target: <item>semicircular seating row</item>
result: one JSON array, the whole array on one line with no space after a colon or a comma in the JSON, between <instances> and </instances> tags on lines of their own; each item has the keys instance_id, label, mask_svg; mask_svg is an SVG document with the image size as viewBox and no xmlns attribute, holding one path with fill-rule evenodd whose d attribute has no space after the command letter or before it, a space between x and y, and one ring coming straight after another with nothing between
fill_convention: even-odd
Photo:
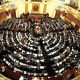
<instances>
[{"instance_id":1,"label":"semicircular seating row","mask_svg":"<svg viewBox=\"0 0 80 80\"><path fill-rule=\"evenodd\" d=\"M80 61L80 44L79 40L80 38L79 36L80 34L76 34L74 30L63 30L63 29L62 25L66 24L63 20L59 20L47 19L46 23L49 24L50 28L54 31L47 34L47 35L40 40L38 38L34 38L33 36L26 32L28 31L25 30L28 30L27 26L24 26L19 29L18 30L20 31L15 30L15 25L21 21L21 19L18 19L14 20L10 20L5 23L5 25L2 25L0 28L0 54L1 58L0 63L2 63L6 66L12 70L16 72L19 72L25 74L37 76L51 76L59 74L63 74L62 73L67 71L73 68L77 68ZM58 28L58 30L62 29L62 31L55 32ZM58 25L61 27L56 27ZM27 25L27 24L28 23L24 24ZM54 24L57 23L56 25ZM22 23L23 25L23 22Z\"/></svg>"}]
</instances>

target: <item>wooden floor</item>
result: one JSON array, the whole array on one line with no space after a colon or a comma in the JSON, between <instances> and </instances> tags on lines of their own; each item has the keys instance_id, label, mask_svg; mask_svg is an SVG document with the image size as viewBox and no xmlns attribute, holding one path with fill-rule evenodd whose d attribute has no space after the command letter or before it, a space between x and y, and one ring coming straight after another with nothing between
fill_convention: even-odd
<instances>
[{"instance_id":1,"label":"wooden floor","mask_svg":"<svg viewBox=\"0 0 80 80\"><path fill-rule=\"evenodd\" d=\"M71 80L80 80L80 75L79 75L73 79Z\"/></svg>"},{"instance_id":2,"label":"wooden floor","mask_svg":"<svg viewBox=\"0 0 80 80\"><path fill-rule=\"evenodd\" d=\"M0 80L12 80L8 78L1 74L0 75Z\"/></svg>"}]
</instances>

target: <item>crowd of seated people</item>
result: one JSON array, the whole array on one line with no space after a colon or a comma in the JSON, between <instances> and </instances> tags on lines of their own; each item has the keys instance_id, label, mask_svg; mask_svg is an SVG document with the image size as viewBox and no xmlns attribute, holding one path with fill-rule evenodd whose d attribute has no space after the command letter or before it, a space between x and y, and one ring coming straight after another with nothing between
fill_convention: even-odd
<instances>
[{"instance_id":1,"label":"crowd of seated people","mask_svg":"<svg viewBox=\"0 0 80 80\"><path fill-rule=\"evenodd\" d=\"M47 19L42 19L38 22L36 23L40 24L38 26L43 29L42 25L43 26L45 26L44 31L42 32L46 33L46 27L48 31L47 32L45 35L45 36L40 37L39 35L37 38L31 34L31 29L32 24L33 24L35 28L35 20L34 23L30 23L32 22L22 19L19 18L15 19L10 19L4 23L0 27L0 64L2 64L7 67L11 69L12 71L35 76L52 76L60 74L63 74L65 72L71 70L69 69L77 68L80 62L79 57L80 59L80 54L79 56L80 50L80 36L79 32L78 34L74 31L74 27L69 23L61 19L52 19L49 17L45 18ZM42 24L40 26L41 20L42 22Z\"/></svg>"}]
</instances>

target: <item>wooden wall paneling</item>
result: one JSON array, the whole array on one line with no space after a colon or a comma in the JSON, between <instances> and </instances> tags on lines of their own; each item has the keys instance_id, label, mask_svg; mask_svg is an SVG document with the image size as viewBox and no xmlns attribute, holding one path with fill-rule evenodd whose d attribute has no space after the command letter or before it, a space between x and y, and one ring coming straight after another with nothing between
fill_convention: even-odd
<instances>
[{"instance_id":1,"label":"wooden wall paneling","mask_svg":"<svg viewBox=\"0 0 80 80\"><path fill-rule=\"evenodd\" d=\"M6 12L2 12L1 14L0 12L0 24L4 22L7 18L7 16Z\"/></svg>"},{"instance_id":2,"label":"wooden wall paneling","mask_svg":"<svg viewBox=\"0 0 80 80\"><path fill-rule=\"evenodd\" d=\"M12 18L16 18L16 11L17 10L13 9L11 11L11 16Z\"/></svg>"}]
</instances>

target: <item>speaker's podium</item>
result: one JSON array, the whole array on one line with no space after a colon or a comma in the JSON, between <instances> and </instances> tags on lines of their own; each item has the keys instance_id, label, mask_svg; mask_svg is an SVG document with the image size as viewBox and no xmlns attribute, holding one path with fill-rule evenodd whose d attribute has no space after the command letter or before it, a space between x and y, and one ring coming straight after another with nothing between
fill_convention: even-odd
<instances>
[{"instance_id":1,"label":"speaker's podium","mask_svg":"<svg viewBox=\"0 0 80 80\"><path fill-rule=\"evenodd\" d=\"M29 79L23 76L22 76L18 79L21 80L29 80Z\"/></svg>"},{"instance_id":2,"label":"speaker's podium","mask_svg":"<svg viewBox=\"0 0 80 80\"><path fill-rule=\"evenodd\" d=\"M61 12L61 11L56 9L55 18L58 19L60 18Z\"/></svg>"}]
</instances>

